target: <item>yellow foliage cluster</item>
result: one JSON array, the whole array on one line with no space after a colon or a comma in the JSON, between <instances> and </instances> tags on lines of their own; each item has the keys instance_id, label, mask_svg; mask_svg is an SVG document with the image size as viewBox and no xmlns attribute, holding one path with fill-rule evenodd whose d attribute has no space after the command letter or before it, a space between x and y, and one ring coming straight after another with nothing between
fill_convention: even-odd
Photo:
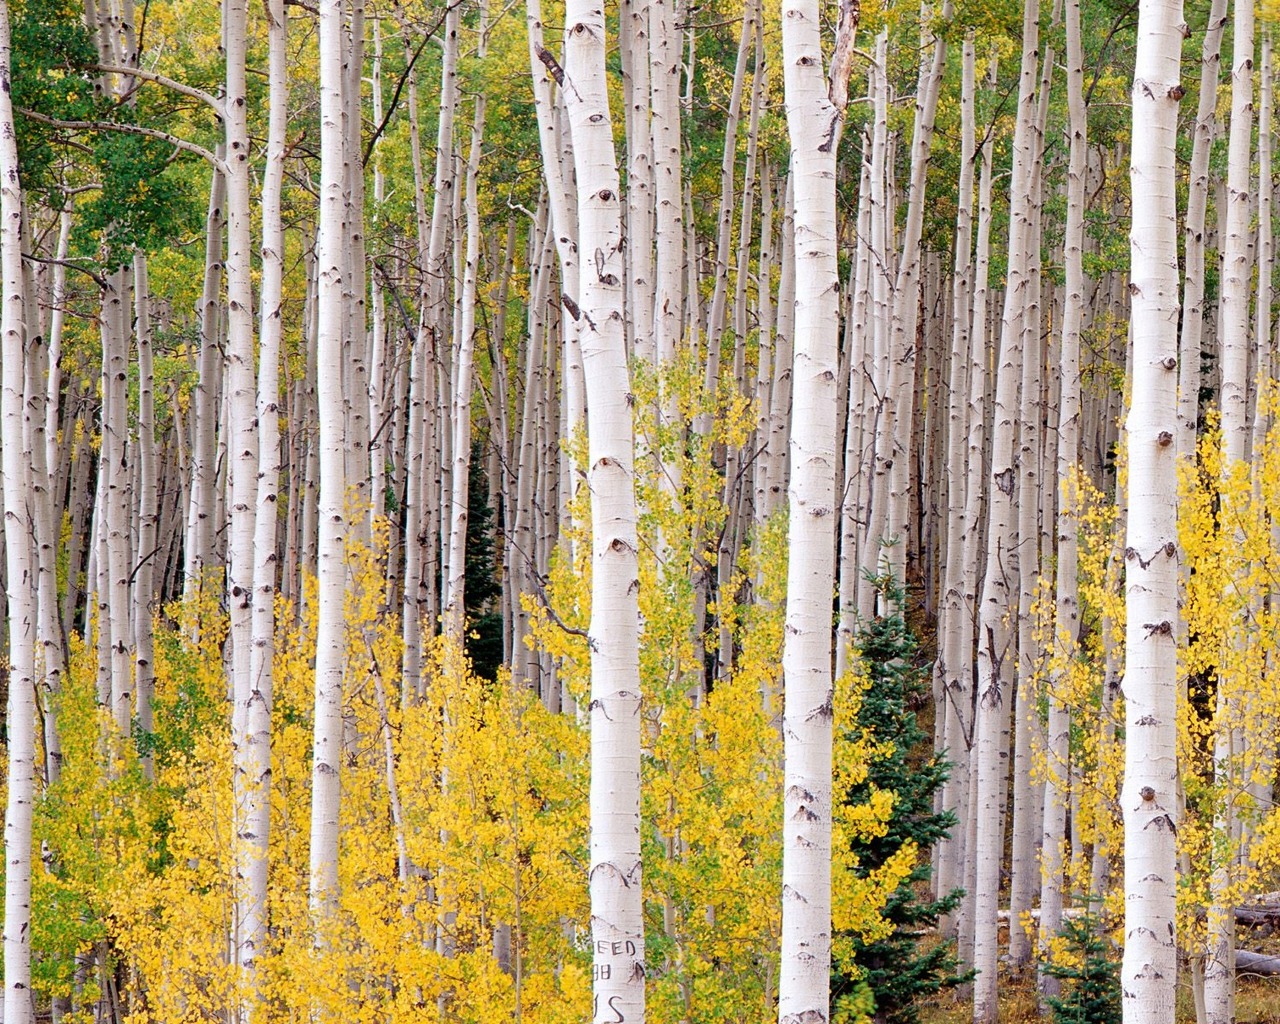
<instances>
[{"instance_id":1,"label":"yellow foliage cluster","mask_svg":"<svg viewBox=\"0 0 1280 1024\"><path fill-rule=\"evenodd\" d=\"M105 1003L133 1024L193 1024L258 1001L267 1020L571 1022L586 1018L591 998L587 884L589 749L586 725L571 703L554 715L524 687L475 676L462 653L436 638L428 643L421 693L403 692L401 626L386 584L387 525L379 525L368 548L348 542L339 910L320 927L308 902L312 715L317 619L316 582L309 580L297 608L280 601L274 665L267 949L256 958L256 989L230 959L238 895L230 711L224 661L227 622L213 578L156 633L155 733L130 740L115 734L99 701L95 651L77 641L56 710L64 752L62 776L40 800L37 831L48 858L35 886L36 987L41 998L67 999L72 1024L90 1021ZM719 612L733 623L733 670L703 684L701 668L720 635L698 619L697 573L713 566L726 512L713 449L745 442L755 410L730 392L708 397L691 365L667 379L684 417L711 410L716 428L686 448L653 416L658 382L640 380L637 395L651 443L642 465L643 829L650 1021L758 1021L774 1014L780 934L782 746L778 716L786 555L785 521L775 520L753 542L734 590L755 599ZM884 833L894 796L877 792L862 806L837 802L834 923L837 931L873 937L885 928L879 910L916 863L912 847L870 877L861 877L848 840ZM589 546L579 536L577 565L564 556L548 590L557 614L532 602L533 638L555 657L557 672L582 708L590 670L585 640L574 627L589 619ZM878 746L855 727L862 680L852 673L839 682L836 704L837 793L862 781ZM675 470L680 489L659 487L660 473Z\"/></svg>"},{"instance_id":2,"label":"yellow foliage cluster","mask_svg":"<svg viewBox=\"0 0 1280 1024\"><path fill-rule=\"evenodd\" d=\"M1178 757L1183 807L1179 815L1178 941L1192 954L1203 946L1212 866L1230 863L1230 883L1222 898L1229 904L1243 902L1251 893L1275 888L1280 874L1280 829L1269 798L1275 772L1274 735L1280 716L1280 609L1271 597L1280 572L1280 432L1274 426L1255 442L1250 463L1225 466L1218 423L1212 416L1194 462L1182 468L1179 491L1179 538L1183 561L1179 655ZM1054 638L1040 683L1068 706L1072 714L1070 779L1074 845L1070 862L1070 891L1102 896L1115 921L1122 915L1121 892L1106 883L1123 854L1123 828L1117 799L1123 775L1124 714L1121 675L1124 660L1123 527L1117 506L1080 475L1063 484L1073 501L1079 526L1079 635ZM1273 387L1258 398L1274 424L1280 397Z\"/></svg>"}]
</instances>

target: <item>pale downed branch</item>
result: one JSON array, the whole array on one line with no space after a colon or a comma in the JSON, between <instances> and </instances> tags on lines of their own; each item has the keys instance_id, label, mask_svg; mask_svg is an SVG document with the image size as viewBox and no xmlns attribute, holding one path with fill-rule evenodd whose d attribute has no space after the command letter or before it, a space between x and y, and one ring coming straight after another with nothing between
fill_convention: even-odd
<instances>
[{"instance_id":1,"label":"pale downed branch","mask_svg":"<svg viewBox=\"0 0 1280 1024\"><path fill-rule=\"evenodd\" d=\"M1235 956L1237 973L1246 973L1265 976L1280 976L1280 956L1267 955L1248 950L1236 949Z\"/></svg>"}]
</instances>

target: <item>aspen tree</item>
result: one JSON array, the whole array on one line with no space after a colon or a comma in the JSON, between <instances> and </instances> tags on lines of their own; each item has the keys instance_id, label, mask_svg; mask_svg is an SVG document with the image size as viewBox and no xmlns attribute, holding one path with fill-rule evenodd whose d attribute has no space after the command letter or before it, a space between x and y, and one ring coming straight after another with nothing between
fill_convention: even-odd
<instances>
[{"instance_id":1,"label":"aspen tree","mask_svg":"<svg viewBox=\"0 0 1280 1024\"><path fill-rule=\"evenodd\" d=\"M238 806L237 852L238 856L237 961L245 973L246 993L241 1005L241 1020L254 1020L259 991L257 960L266 950L271 784L271 720L277 576L276 532L280 465L279 400L279 363L282 328L282 283L284 267L284 243L281 205L287 121L286 16L283 0L273 0L267 5L269 114L266 163L261 200L262 281L260 298L259 359L257 386L258 474L254 523L251 640L247 682L240 689L243 749L236 749L243 806Z\"/></svg>"},{"instance_id":2,"label":"aspen tree","mask_svg":"<svg viewBox=\"0 0 1280 1024\"><path fill-rule=\"evenodd\" d=\"M1124 825L1125 936L1121 978L1125 1024L1166 1024L1173 1019L1176 976L1175 911L1176 716L1177 512L1175 458L1178 291L1176 240L1175 157L1183 9L1179 0L1141 0L1133 92L1133 144L1130 160L1132 196L1131 272L1132 396L1126 431L1128 459L1128 511L1125 558L1126 621L1124 687L1126 702L1125 776L1121 796Z\"/></svg>"},{"instance_id":3,"label":"aspen tree","mask_svg":"<svg viewBox=\"0 0 1280 1024\"><path fill-rule=\"evenodd\" d=\"M973 210L976 144L974 119L975 59L974 32L966 33L962 58L960 179L958 185L953 286L953 329L948 392L947 475L947 531L943 594L939 622L939 655L936 670L943 688L940 715L944 723L945 745L956 782L943 788L943 807L967 808L968 791L965 765L968 756L972 683L971 654L972 628L964 629L965 620L973 617L964 590L964 536L967 520L966 436L971 429L981 429L981 409L976 422L969 422L968 396L971 350L983 341L971 335ZM960 828L956 828L938 853L937 891L946 893L957 887L953 852Z\"/></svg>"},{"instance_id":4,"label":"aspen tree","mask_svg":"<svg viewBox=\"0 0 1280 1024\"><path fill-rule=\"evenodd\" d=\"M885 296L882 359L885 370L875 448L876 465L872 507L869 516L864 568L877 576L879 560L885 559L889 573L898 581L906 580L907 549L910 531L909 508L910 460L913 407L912 386L916 371L916 331L921 293L921 249L930 149L946 54L945 36L935 29L932 54L922 55L917 83L906 216L897 267L886 267L884 273L892 274L892 296ZM887 264L892 217L887 201L880 211L888 220L874 244L881 260ZM925 33L935 10L930 2L923 0L920 9L921 35ZM876 105L876 132L882 132L882 106ZM951 5L944 2L940 15L943 22L950 19Z\"/></svg>"},{"instance_id":5,"label":"aspen tree","mask_svg":"<svg viewBox=\"0 0 1280 1024\"><path fill-rule=\"evenodd\" d=\"M1054 668L1049 682L1041 860L1042 869L1040 933L1041 950L1062 926L1063 872L1070 775L1070 714L1065 689L1069 667L1076 656L1076 637L1079 630L1077 488L1080 405L1079 355L1081 324L1085 303L1083 265L1085 178L1088 143L1079 0L1068 0L1065 9L1066 30L1069 154L1066 221L1063 246L1065 277L1059 358L1060 389L1058 431L1057 478L1061 491L1057 525L1057 560ZM1058 979L1042 972L1040 979L1042 993L1057 995Z\"/></svg>"},{"instance_id":6,"label":"aspen tree","mask_svg":"<svg viewBox=\"0 0 1280 1024\"><path fill-rule=\"evenodd\" d=\"M1216 130L1216 111L1222 34L1227 20L1227 0L1212 0L1202 46L1199 100L1193 138L1184 229L1185 272L1182 295L1182 316L1179 347L1178 414L1178 455L1183 460L1194 458L1195 438L1198 418L1204 309L1205 220L1209 189L1209 163Z\"/></svg>"},{"instance_id":7,"label":"aspen tree","mask_svg":"<svg viewBox=\"0 0 1280 1024\"><path fill-rule=\"evenodd\" d=\"M683 259L682 193L683 189L681 132L679 39L675 24L675 0L649 0L648 10L650 25L648 36L651 66L649 79L651 92L655 219L654 342L655 358L659 367L672 364L683 335L681 277ZM663 404L663 416L669 422L674 421L675 411L673 400Z\"/></svg>"},{"instance_id":8,"label":"aspen tree","mask_svg":"<svg viewBox=\"0 0 1280 1024\"><path fill-rule=\"evenodd\" d=\"M217 356L220 342L220 294L223 256L222 238L225 222L226 179L223 173L215 167L212 180L205 229L206 254L203 287L199 310L200 337L197 378L193 398L193 437L191 447L191 476L184 556L184 599L189 601L195 596L206 569L212 564L214 545L214 494L216 486L215 437L221 378ZM221 163L225 163L225 144L219 144L215 154Z\"/></svg>"},{"instance_id":9,"label":"aspen tree","mask_svg":"<svg viewBox=\"0 0 1280 1024\"><path fill-rule=\"evenodd\" d=\"M625 218L627 241L624 254L627 268L626 309L629 354L642 363L652 365L655 355L653 324L655 311L654 288L654 236L655 226L654 185L655 167L651 119L650 0L623 0L619 16L619 47L623 75L627 164L627 181Z\"/></svg>"},{"instance_id":10,"label":"aspen tree","mask_svg":"<svg viewBox=\"0 0 1280 1024\"><path fill-rule=\"evenodd\" d=\"M3 425L4 528L8 635L8 703L5 722L8 753L5 830L4 987L3 1019L10 1024L28 1024L35 1019L31 984L31 912L32 814L35 795L35 712L37 613L34 587L35 567L30 540L33 527L29 502L29 452L24 450L24 340L26 318L22 259L22 200L11 98L11 46L7 0L0 0L0 267L3 283L3 299L0 308L0 355L2 362L0 421Z\"/></svg>"},{"instance_id":11,"label":"aspen tree","mask_svg":"<svg viewBox=\"0 0 1280 1024\"><path fill-rule=\"evenodd\" d=\"M1044 416L1041 389L1043 359L1041 333L1043 314L1041 251L1043 212L1043 154L1052 75L1055 64L1054 48L1050 44L1044 53L1037 113L1031 140L1030 222L1026 242L1027 271L1022 322L1022 377L1016 465L1019 475L1016 557L1019 581L1016 648L1017 652L1011 799L1012 821L1010 869L1010 923L1008 962L1016 972L1029 962L1033 948L1024 923L1040 881L1036 852L1041 830L1042 799L1032 786L1032 751L1044 748L1036 686L1039 655L1033 610L1041 580L1039 513L1042 489L1039 473L1043 447L1041 421Z\"/></svg>"},{"instance_id":12,"label":"aspen tree","mask_svg":"<svg viewBox=\"0 0 1280 1024\"><path fill-rule=\"evenodd\" d=\"M1220 310L1221 423L1223 448L1222 469L1224 483L1248 454L1250 421L1248 413L1249 373L1249 306L1252 274L1251 175L1253 111L1254 4L1249 0L1234 3L1232 82ZM1204 987L1207 1024L1223 1024L1234 1019L1235 975L1235 911L1229 900L1239 823L1233 805L1239 784L1235 777L1234 754L1239 741L1237 691L1242 681L1230 666L1230 654L1226 652L1218 677L1214 769L1215 781L1222 793L1219 809L1215 812L1214 831L1220 834L1213 846ZM1244 627L1243 614L1233 615L1232 633ZM1234 603L1235 583L1231 583L1223 599ZM1225 643L1238 646L1242 640L1230 636Z\"/></svg>"},{"instance_id":13,"label":"aspen tree","mask_svg":"<svg viewBox=\"0 0 1280 1024\"><path fill-rule=\"evenodd\" d=\"M786 0L782 9L785 101L791 149L794 190L793 236L797 269L795 297L794 415L790 439L789 550L784 651L784 798L781 959L778 1012L780 1024L828 1021L831 946L832 664L831 595L835 584L836 474L836 422L839 281L836 260L835 157L844 115L858 7L849 1L841 4L829 85L824 70L817 0Z\"/></svg>"},{"instance_id":14,"label":"aspen tree","mask_svg":"<svg viewBox=\"0 0 1280 1024\"><path fill-rule=\"evenodd\" d=\"M310 859L310 899L321 945L327 941L324 928L337 906L340 784L339 772L342 743L342 688L346 646L344 632L346 492L341 356L343 335L342 298L346 284L343 221L343 22L341 0L323 0L320 9L321 166L319 223L316 244L317 278L317 374L320 474L318 567L319 609L315 671L315 696Z\"/></svg>"},{"instance_id":15,"label":"aspen tree","mask_svg":"<svg viewBox=\"0 0 1280 1024\"><path fill-rule=\"evenodd\" d=\"M637 513L633 471L634 449L622 308L624 280L618 167L614 150L605 71L605 22L603 9L589 0L572 0L566 6L563 77L573 86L565 90L578 193L579 246L581 251L579 306L566 308L579 323L587 392L588 464L592 522L591 675L590 883L592 916L594 1020L601 1023L618 1018L642 1024L645 1018L645 953L640 850L640 712Z\"/></svg>"},{"instance_id":16,"label":"aspen tree","mask_svg":"<svg viewBox=\"0 0 1280 1024\"><path fill-rule=\"evenodd\" d=\"M64 474L58 441L58 411L61 394L59 365L61 356L66 291L64 266L54 265L50 302L52 306L47 346L33 345L28 374L29 401L35 402L30 419L32 488L36 537L39 664L41 671L45 780L51 786L60 777L62 754L54 698L61 690L66 666L64 633L59 617L57 566L63 517L60 503L71 471L68 465ZM71 222L69 198L60 214L56 259L65 260L68 250ZM78 571L78 564L68 555L68 577ZM66 452L72 452L71 429L67 430Z\"/></svg>"},{"instance_id":17,"label":"aspen tree","mask_svg":"<svg viewBox=\"0 0 1280 1024\"><path fill-rule=\"evenodd\" d=\"M1002 733L1008 729L1008 699L1013 681L1016 652L1008 621L1013 599L1011 564L1015 506L1014 440L1018 385L1020 380L1031 224L1030 194L1032 190L1039 19L1039 0L1028 0L1024 8L1019 96L1013 148L1008 253L1008 278L1005 291L992 418L985 566L979 611L975 726L974 819L976 826L975 844L970 855L975 867L972 907L974 944L973 965L978 973L973 990L973 1016L976 1024L993 1024L996 1018L997 926L996 916L1004 833L1002 798L1007 774L1002 763Z\"/></svg>"},{"instance_id":18,"label":"aspen tree","mask_svg":"<svg viewBox=\"0 0 1280 1024\"><path fill-rule=\"evenodd\" d=\"M465 614L464 595L466 561L465 557L469 496L469 471L471 456L471 420L480 230L477 184L485 121L486 101L483 92L476 97L469 155L465 170L463 199L466 225L465 260L461 284L453 361L452 416L452 490L449 503L449 553L444 605L445 635L461 650L464 637ZM476 58L482 61L487 51L487 10L482 6Z\"/></svg>"},{"instance_id":19,"label":"aspen tree","mask_svg":"<svg viewBox=\"0 0 1280 1024\"><path fill-rule=\"evenodd\" d=\"M126 451L128 365L125 304L128 281L124 268L118 268L106 278L107 286L101 290L102 388L103 393L102 442L98 486L104 497L101 537L107 586L99 591L99 633L108 639L111 715L118 737L130 737L133 713L133 667L130 652L132 641L129 590L132 561L128 467Z\"/></svg>"},{"instance_id":20,"label":"aspen tree","mask_svg":"<svg viewBox=\"0 0 1280 1024\"><path fill-rule=\"evenodd\" d=\"M156 462L154 383L150 297L146 256L136 250L133 258L135 301L135 334L138 357L138 431L137 556L133 579L134 660L138 727L144 737L153 731L154 642L152 625L155 593L154 572L158 550L158 488ZM144 755L144 769L150 777L154 772L150 753Z\"/></svg>"}]
</instances>

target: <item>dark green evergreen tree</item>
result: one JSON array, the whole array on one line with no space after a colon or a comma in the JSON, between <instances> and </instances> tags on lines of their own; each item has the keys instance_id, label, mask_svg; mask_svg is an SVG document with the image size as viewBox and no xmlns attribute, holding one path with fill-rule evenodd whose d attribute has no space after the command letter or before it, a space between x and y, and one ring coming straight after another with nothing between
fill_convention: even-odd
<instances>
[{"instance_id":1,"label":"dark green evergreen tree","mask_svg":"<svg viewBox=\"0 0 1280 1024\"><path fill-rule=\"evenodd\" d=\"M1065 939L1073 963L1045 963L1042 968L1045 974L1067 982L1060 996L1046 998L1056 1024L1119 1024L1122 1018L1121 993L1118 965L1111 955L1111 943L1103 936L1097 915L1086 913L1065 921L1058 934Z\"/></svg>"},{"instance_id":2,"label":"dark green evergreen tree","mask_svg":"<svg viewBox=\"0 0 1280 1024\"><path fill-rule=\"evenodd\" d=\"M476 674L485 679L494 680L503 661L503 620L498 606L501 588L496 557L496 514L490 504L488 482L484 472L484 451L481 441L473 442L469 473L467 533L466 537L464 605L466 609L467 625L464 647Z\"/></svg>"},{"instance_id":3,"label":"dark green evergreen tree","mask_svg":"<svg viewBox=\"0 0 1280 1024\"><path fill-rule=\"evenodd\" d=\"M911 841L920 852L916 868L891 896L883 912L893 931L885 938L869 942L853 935L853 964L861 976L836 966L832 983L833 1016L841 998L861 1004L868 993L874 1000L874 1020L879 1024L916 1024L918 999L967 980L970 975L960 972L953 944L940 942L925 945L921 941L942 915L956 908L963 892L957 890L933 900L924 893L930 876L927 852L957 824L954 813L934 811L934 798L949 774L949 761L933 751L929 736L919 724L913 706L925 698L927 669L917 662L918 643L899 610L905 602L901 587L888 580L881 583L891 612L868 623L857 637L857 645L869 683L858 714L857 729L881 742L892 742L893 752L870 764L867 779L837 797L849 805L862 804L873 790L892 791L896 798L885 836L853 841L859 873L870 874Z\"/></svg>"}]
</instances>

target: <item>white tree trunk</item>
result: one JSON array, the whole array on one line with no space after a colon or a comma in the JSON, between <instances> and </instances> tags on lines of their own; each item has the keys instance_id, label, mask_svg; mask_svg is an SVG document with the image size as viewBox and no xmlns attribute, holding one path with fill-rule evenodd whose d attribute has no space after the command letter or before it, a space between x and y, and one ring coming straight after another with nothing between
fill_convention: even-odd
<instances>
[{"instance_id":1,"label":"white tree trunk","mask_svg":"<svg viewBox=\"0 0 1280 1024\"><path fill-rule=\"evenodd\" d=\"M1003 848L1003 796L1007 775L1002 739L1008 727L1008 710L1016 654L1009 624L1014 582L1010 572L1015 504L1014 434L1021 363L1031 226L1030 195L1034 173L1032 134L1036 119L1036 85L1039 0L1028 0L1024 12L1018 110L1013 149L1007 279L993 410L986 543L986 562L979 612L977 704L975 718L975 845L969 855L976 864L973 902L974 968L979 972L973 988L973 1017L980 1024L994 1024L997 1014L997 904Z\"/></svg>"},{"instance_id":2,"label":"white tree trunk","mask_svg":"<svg viewBox=\"0 0 1280 1024\"><path fill-rule=\"evenodd\" d=\"M1126 760L1121 802L1124 818L1125 936L1121 978L1125 1024L1165 1024L1172 1020L1176 978L1175 910L1176 720L1176 647L1177 595L1175 458L1178 295L1176 228L1175 159L1183 9L1179 0L1141 0L1133 95L1131 278L1131 319L1133 346L1131 410L1127 422L1128 480L1128 521L1125 554L1126 622L1124 689L1126 700Z\"/></svg>"},{"instance_id":3,"label":"white tree trunk","mask_svg":"<svg viewBox=\"0 0 1280 1024\"><path fill-rule=\"evenodd\" d=\"M619 1019L642 1024L645 1018L644 926L641 893L640 823L640 713L637 514L633 473L634 447L622 306L624 289L619 184L605 74L605 22L603 10L589 0L572 0L566 6L565 53L565 92L578 190L578 218L581 259L579 322L587 393L589 455L588 468L592 516L591 687L590 878L595 1020L598 1024Z\"/></svg>"},{"instance_id":4,"label":"white tree trunk","mask_svg":"<svg viewBox=\"0 0 1280 1024\"><path fill-rule=\"evenodd\" d=\"M1065 290L1061 326L1057 478L1061 491L1057 527L1057 574L1055 598L1055 664L1066 666L1074 660L1079 626L1077 546L1077 487L1080 405L1079 354L1081 323L1085 305L1083 259L1087 118L1084 97L1083 51L1080 22L1080 0L1068 0L1066 7L1067 79L1069 130L1069 156L1066 223L1064 237ZM1042 951L1062 925L1063 875L1070 773L1070 717L1065 668L1059 668L1049 681L1041 863L1041 898L1040 941ZM1042 974L1039 983L1044 994L1058 995L1058 979Z\"/></svg>"},{"instance_id":5,"label":"white tree trunk","mask_svg":"<svg viewBox=\"0 0 1280 1024\"><path fill-rule=\"evenodd\" d=\"M320 928L336 908L338 892L338 822L340 795L339 773L342 742L342 688L345 653L344 599L345 595L345 450L341 360L343 336L342 298L345 280L343 169L342 0L323 0L320 9L321 170L319 223L316 244L318 280L318 330L317 355L320 474L318 573L319 577L310 854L310 902Z\"/></svg>"},{"instance_id":6,"label":"white tree trunk","mask_svg":"<svg viewBox=\"0 0 1280 1024\"><path fill-rule=\"evenodd\" d=\"M1247 456L1251 422L1248 414L1250 326L1249 307L1252 283L1251 176L1253 107L1254 6L1251 0L1234 4L1233 59L1227 177L1227 198L1222 260L1221 300L1219 313L1221 382L1220 397L1224 483ZM1235 921L1228 894L1233 882L1237 819L1233 805L1240 788L1235 765L1238 740L1237 694L1242 683L1230 651L1224 651L1218 679L1214 750L1214 773L1220 801L1214 817L1215 840L1211 857L1211 903L1207 915L1207 944L1204 978L1205 1007L1207 1024L1226 1024L1234 1019L1235 985ZM1238 631L1246 628L1242 614L1232 617L1233 634L1224 641L1232 648L1241 645ZM1238 602L1235 580L1229 583L1224 598L1230 607ZM1234 519L1229 509L1224 521ZM1224 497L1225 505L1236 500Z\"/></svg>"},{"instance_id":7,"label":"white tree trunk","mask_svg":"<svg viewBox=\"0 0 1280 1024\"><path fill-rule=\"evenodd\" d=\"M6 718L8 758L5 845L4 971L3 1020L8 1024L29 1024L35 1018L31 983L31 890L32 822L35 770L35 657L36 635L35 565L31 548L32 525L29 503L29 452L24 451L24 350L25 320L22 256L22 202L10 91L11 48L7 0L0 0L0 263L3 285L3 304L0 308L0 357L2 361L0 415L3 437L4 530L9 642L8 703Z\"/></svg>"},{"instance_id":8,"label":"white tree trunk","mask_svg":"<svg viewBox=\"0 0 1280 1024\"><path fill-rule=\"evenodd\" d=\"M970 429L981 429L981 407L975 424L969 423L967 388L972 346L982 343L971 335L973 204L976 137L974 121L975 67L974 32L968 32L963 47L961 110L961 159L958 192L953 291L953 329L948 392L947 477L947 534L943 592L939 622L939 657L936 669L942 688L943 705L938 711L951 772L943 791L943 808L957 811L960 821L936 851L938 892L948 893L958 886L955 856L967 810L968 790L967 768L972 694L972 629L965 630L964 621L973 617L965 592L964 533L967 526L966 484L968 479L966 441Z\"/></svg>"},{"instance_id":9,"label":"white tree trunk","mask_svg":"<svg viewBox=\"0 0 1280 1024\"><path fill-rule=\"evenodd\" d=\"M841 132L848 79L847 48L851 48L857 18L848 4L842 6L830 94L824 73L819 5L815 0L785 0L782 9L785 96L794 186L794 240L796 265L795 332L787 600L784 651L784 796L781 959L778 1012L780 1024L828 1021L831 941L832 745L833 695L831 598L835 584L836 476L839 281L836 260L835 157Z\"/></svg>"},{"instance_id":10,"label":"white tree trunk","mask_svg":"<svg viewBox=\"0 0 1280 1024\"><path fill-rule=\"evenodd\" d=\"M237 912L238 938L237 960L244 972L245 993L240 1012L242 1022L259 1017L257 962L267 948L268 850L270 827L271 770L270 733L275 643L274 608L277 585L276 536L280 455L278 371L282 330L282 291L284 247L281 205L287 121L286 16L283 0L271 0L267 7L269 98L267 156L262 195L262 279L260 301L259 367L257 385L258 473L253 546L253 591L248 679L236 696L242 718L241 747L236 749L238 786L244 806L238 806L237 871L240 877Z\"/></svg>"}]
</instances>

